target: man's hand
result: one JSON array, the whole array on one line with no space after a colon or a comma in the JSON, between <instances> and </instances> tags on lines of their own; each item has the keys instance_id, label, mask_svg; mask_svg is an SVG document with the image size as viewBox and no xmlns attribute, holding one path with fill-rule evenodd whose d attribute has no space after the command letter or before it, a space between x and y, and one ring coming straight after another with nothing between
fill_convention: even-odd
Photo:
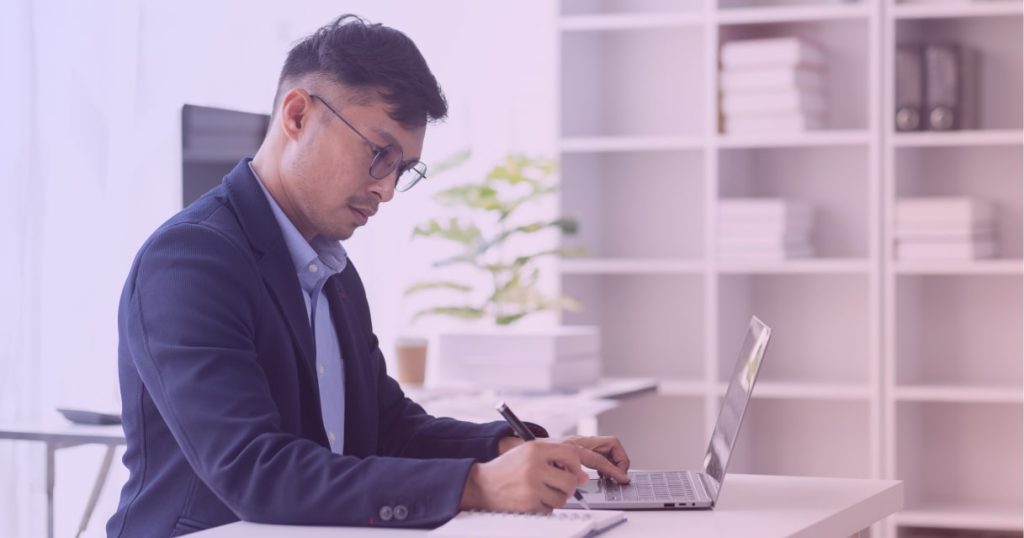
<instances>
[{"instance_id":1,"label":"man's hand","mask_svg":"<svg viewBox=\"0 0 1024 538\"><path fill-rule=\"evenodd\" d=\"M581 467L581 455L584 451L576 446L544 440L539 440L517 445L490 462L474 464L471 468L463 493L459 508L511 512L535 512L550 513L554 508L563 507L577 485L585 483L588 477Z\"/></svg>"},{"instance_id":2,"label":"man's hand","mask_svg":"<svg viewBox=\"0 0 1024 538\"><path fill-rule=\"evenodd\" d=\"M525 442L521 439L517 437L504 437L499 440L498 445L498 456L504 454L513 448Z\"/></svg>"},{"instance_id":3,"label":"man's hand","mask_svg":"<svg viewBox=\"0 0 1024 538\"><path fill-rule=\"evenodd\" d=\"M627 472L630 466L630 460L622 444L615 436L596 436L592 437L578 436L569 436L555 441L574 446L580 450L580 460L583 466L597 470L600 477L609 477L620 483L624 484L630 481ZM524 442L517 437L503 437L498 444L498 452L499 456L518 446Z\"/></svg>"},{"instance_id":4,"label":"man's hand","mask_svg":"<svg viewBox=\"0 0 1024 538\"><path fill-rule=\"evenodd\" d=\"M630 460L621 442L615 436L596 436L592 437L576 436L569 436L558 441L562 443L581 447L581 463L587 467L597 470L601 477L609 477L620 483L628 483L630 480L627 472L630 466Z\"/></svg>"}]
</instances>

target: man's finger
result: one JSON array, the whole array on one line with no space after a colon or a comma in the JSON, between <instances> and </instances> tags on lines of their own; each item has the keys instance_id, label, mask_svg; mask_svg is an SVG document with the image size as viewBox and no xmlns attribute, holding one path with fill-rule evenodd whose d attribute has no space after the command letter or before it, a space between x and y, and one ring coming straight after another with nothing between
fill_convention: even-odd
<instances>
[{"instance_id":1,"label":"man's finger","mask_svg":"<svg viewBox=\"0 0 1024 538\"><path fill-rule=\"evenodd\" d=\"M616 437L608 436L594 438L598 441L591 449L602 454L618 467L624 471L628 471L630 463L627 453L621 443Z\"/></svg>"},{"instance_id":2,"label":"man's finger","mask_svg":"<svg viewBox=\"0 0 1024 538\"><path fill-rule=\"evenodd\" d=\"M549 449L547 455L549 463L573 474L580 472L582 463L581 458L581 450L577 446L559 443L552 443L548 445Z\"/></svg>"},{"instance_id":3,"label":"man's finger","mask_svg":"<svg viewBox=\"0 0 1024 538\"><path fill-rule=\"evenodd\" d=\"M595 451L581 447L579 449L581 462L586 466L595 469L600 473L611 477L620 483L628 483L630 480L628 475L625 471L614 464L603 455Z\"/></svg>"},{"instance_id":4,"label":"man's finger","mask_svg":"<svg viewBox=\"0 0 1024 538\"><path fill-rule=\"evenodd\" d=\"M549 486L545 486L545 490L541 495L541 503L552 508L559 508L564 507L567 502L569 495L557 488Z\"/></svg>"},{"instance_id":5,"label":"man's finger","mask_svg":"<svg viewBox=\"0 0 1024 538\"><path fill-rule=\"evenodd\" d=\"M572 472L563 470L552 466L542 474L540 478L543 485L557 491L566 497L572 494L575 489L576 483L575 476Z\"/></svg>"}]
</instances>

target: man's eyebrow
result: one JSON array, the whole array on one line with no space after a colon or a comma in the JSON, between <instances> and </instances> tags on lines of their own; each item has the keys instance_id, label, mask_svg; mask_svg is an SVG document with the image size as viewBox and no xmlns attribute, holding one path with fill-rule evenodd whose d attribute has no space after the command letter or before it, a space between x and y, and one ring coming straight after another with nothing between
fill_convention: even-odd
<instances>
[{"instance_id":1,"label":"man's eyebrow","mask_svg":"<svg viewBox=\"0 0 1024 538\"><path fill-rule=\"evenodd\" d=\"M404 154L404 149L392 135L387 131L378 127L372 127L373 132L385 140L385 145L392 145L397 147L402 151L404 159L403 164L414 162L419 160L419 156L413 157L406 157Z\"/></svg>"}]
</instances>

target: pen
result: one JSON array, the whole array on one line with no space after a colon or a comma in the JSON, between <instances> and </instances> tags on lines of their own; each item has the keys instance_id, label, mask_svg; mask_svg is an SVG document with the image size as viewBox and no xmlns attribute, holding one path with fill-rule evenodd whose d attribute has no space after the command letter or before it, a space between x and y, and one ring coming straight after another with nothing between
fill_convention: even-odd
<instances>
[{"instance_id":1,"label":"pen","mask_svg":"<svg viewBox=\"0 0 1024 538\"><path fill-rule=\"evenodd\" d=\"M525 441L532 441L536 439L532 432L529 429L512 411L505 402L500 402L495 408L509 424L516 435ZM587 510L591 510L588 504L584 499L578 488L574 489L574 498Z\"/></svg>"}]
</instances>

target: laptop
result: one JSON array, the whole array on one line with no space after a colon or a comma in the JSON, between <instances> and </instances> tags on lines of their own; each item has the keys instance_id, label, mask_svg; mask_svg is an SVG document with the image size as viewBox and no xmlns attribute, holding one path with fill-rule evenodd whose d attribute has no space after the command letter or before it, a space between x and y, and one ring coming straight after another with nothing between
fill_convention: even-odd
<instances>
[{"instance_id":1,"label":"laptop","mask_svg":"<svg viewBox=\"0 0 1024 538\"><path fill-rule=\"evenodd\" d=\"M635 509L713 509L720 494L729 462L771 334L770 328L755 316L750 321L730 383L704 459L702 471L629 471L631 483L622 485L611 480L593 479L578 488L590 508L626 510ZM566 508L582 508L581 504L571 496Z\"/></svg>"}]
</instances>

